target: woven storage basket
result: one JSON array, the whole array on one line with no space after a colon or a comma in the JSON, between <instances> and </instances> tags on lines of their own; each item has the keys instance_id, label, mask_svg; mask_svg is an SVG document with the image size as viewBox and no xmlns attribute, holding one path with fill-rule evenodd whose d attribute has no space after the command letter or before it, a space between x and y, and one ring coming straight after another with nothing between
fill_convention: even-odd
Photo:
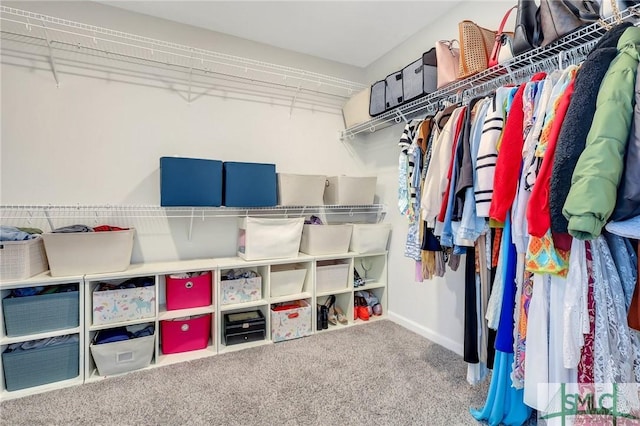
<instances>
[{"instance_id":1,"label":"woven storage basket","mask_svg":"<svg viewBox=\"0 0 640 426\"><path fill-rule=\"evenodd\" d=\"M0 245L0 280L22 280L46 271L49 267L42 237L39 237L34 239L22 241L3 241Z\"/></svg>"},{"instance_id":2,"label":"woven storage basket","mask_svg":"<svg viewBox=\"0 0 640 426\"><path fill-rule=\"evenodd\" d=\"M466 20L459 23L460 53L460 58L458 74L458 79L466 78L488 68L488 62L495 40L496 32L479 26L472 21Z\"/></svg>"}]
</instances>

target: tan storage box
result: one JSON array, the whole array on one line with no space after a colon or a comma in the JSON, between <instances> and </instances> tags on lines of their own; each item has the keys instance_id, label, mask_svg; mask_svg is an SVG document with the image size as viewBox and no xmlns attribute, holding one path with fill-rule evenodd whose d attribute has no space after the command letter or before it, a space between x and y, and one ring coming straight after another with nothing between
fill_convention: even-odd
<instances>
[{"instance_id":1,"label":"tan storage box","mask_svg":"<svg viewBox=\"0 0 640 426\"><path fill-rule=\"evenodd\" d=\"M314 255L339 254L348 252L353 227L349 224L344 224L340 225L304 225L301 240L300 251L307 254Z\"/></svg>"},{"instance_id":2,"label":"tan storage box","mask_svg":"<svg viewBox=\"0 0 640 426\"><path fill-rule=\"evenodd\" d=\"M64 276L102 273L123 271L129 267L132 253L135 229L118 231L94 232L62 233L44 233L43 237L50 270L52 276Z\"/></svg>"},{"instance_id":3,"label":"tan storage box","mask_svg":"<svg viewBox=\"0 0 640 426\"><path fill-rule=\"evenodd\" d=\"M313 175L291 174L277 173L278 205L289 206L316 206L323 205L323 196L327 177L324 175Z\"/></svg>"},{"instance_id":4,"label":"tan storage box","mask_svg":"<svg viewBox=\"0 0 640 426\"><path fill-rule=\"evenodd\" d=\"M328 205L370 205L374 203L375 193L377 178L373 177L334 176L327 178L327 184L324 193L324 203Z\"/></svg>"}]
</instances>

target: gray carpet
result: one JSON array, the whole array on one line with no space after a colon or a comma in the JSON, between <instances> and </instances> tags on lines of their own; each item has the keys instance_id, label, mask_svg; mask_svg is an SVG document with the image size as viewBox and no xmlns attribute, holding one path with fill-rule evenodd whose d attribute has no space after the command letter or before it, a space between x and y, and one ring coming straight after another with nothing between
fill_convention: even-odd
<instances>
[{"instance_id":1,"label":"gray carpet","mask_svg":"<svg viewBox=\"0 0 640 426\"><path fill-rule=\"evenodd\" d=\"M487 384L474 388L466 382L466 365L459 356L388 320L349 327L296 340L239 351L190 362L136 372L102 381L0 403L0 424L12 425L277 425L478 425L469 414L468 408L482 406L487 392Z\"/></svg>"}]
</instances>

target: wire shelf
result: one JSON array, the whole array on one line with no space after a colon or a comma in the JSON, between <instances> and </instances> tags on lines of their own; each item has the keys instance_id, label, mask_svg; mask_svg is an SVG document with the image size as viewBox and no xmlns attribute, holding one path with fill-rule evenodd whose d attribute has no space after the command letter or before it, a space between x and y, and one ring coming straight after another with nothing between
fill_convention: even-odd
<instances>
[{"instance_id":1,"label":"wire shelf","mask_svg":"<svg viewBox=\"0 0 640 426\"><path fill-rule=\"evenodd\" d=\"M592 48L607 30L606 28L616 24L618 20L632 22L637 26L640 6L634 6L620 12L620 17L613 17L585 26L546 46L534 49L465 79L453 82L430 94L386 112L370 120L345 129L340 134L341 139L354 139L358 133L372 133L385 127L402 122L421 115L435 114L444 103L453 103L479 96L483 96L506 84L519 84L527 80L532 74L542 71L549 72L584 60Z\"/></svg>"},{"instance_id":2,"label":"wire shelf","mask_svg":"<svg viewBox=\"0 0 640 426\"><path fill-rule=\"evenodd\" d=\"M149 205L0 205L0 223L13 219L51 219L56 218L93 219L97 217L154 218L162 217L173 218L205 218L254 216L267 217L271 216L280 217L293 217L308 216L317 214L332 215L341 215L374 214L383 216L386 212L385 205L381 204L373 204L369 205L333 205L311 206L236 207L166 207Z\"/></svg>"},{"instance_id":3,"label":"wire shelf","mask_svg":"<svg viewBox=\"0 0 640 426\"><path fill-rule=\"evenodd\" d=\"M99 52L113 59L127 58L160 68L167 67L180 69L190 75L195 72L205 75L236 78L252 84L258 82L287 88L298 91L336 96L342 99L350 97L354 92L364 89L366 85L340 78L315 72L202 49L81 23L0 5L1 30L3 38L52 49L56 51ZM52 66L55 75L55 58L52 57Z\"/></svg>"}]
</instances>

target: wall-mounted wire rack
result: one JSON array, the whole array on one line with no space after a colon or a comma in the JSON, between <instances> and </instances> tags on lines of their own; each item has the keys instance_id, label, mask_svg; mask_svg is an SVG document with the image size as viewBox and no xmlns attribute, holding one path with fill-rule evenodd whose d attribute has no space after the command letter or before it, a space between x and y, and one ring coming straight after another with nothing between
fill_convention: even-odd
<instances>
[{"instance_id":1,"label":"wall-mounted wire rack","mask_svg":"<svg viewBox=\"0 0 640 426\"><path fill-rule=\"evenodd\" d=\"M373 204L369 205L337 205L301 206L248 207L244 208L228 207L165 207L150 205L0 205L0 224L14 226L47 225L52 230L72 223L89 225L98 224L126 224L139 219L165 220L182 218L190 220L189 235L195 220L204 220L213 218L264 217L308 217L314 215L322 218L325 223L337 223L356 222L377 223L382 221L386 214L385 204Z\"/></svg>"},{"instance_id":2,"label":"wall-mounted wire rack","mask_svg":"<svg viewBox=\"0 0 640 426\"><path fill-rule=\"evenodd\" d=\"M542 71L549 72L583 60L604 33L618 22L629 21L637 25L640 6L634 6L620 12L619 16L614 16L585 26L546 46L529 51L465 79L453 82L419 99L409 102L360 124L347 128L340 133L340 139L353 139L360 133L371 133L394 124L405 122L411 119L436 113L443 103L453 103L484 95L507 83L519 84L530 78L532 74Z\"/></svg>"},{"instance_id":3,"label":"wall-mounted wire rack","mask_svg":"<svg viewBox=\"0 0 640 426\"><path fill-rule=\"evenodd\" d=\"M99 60L109 59L144 65L163 70L180 71L184 77L184 83L188 88L188 101L195 99L192 89L212 81L234 84L241 83L274 89L287 90L291 102L315 95L328 105L339 108L353 93L367 87L361 83L315 72L222 53L155 39L4 6L0 6L1 31L3 42L19 43L47 56L56 84L60 85L59 63L79 54Z\"/></svg>"}]
</instances>

